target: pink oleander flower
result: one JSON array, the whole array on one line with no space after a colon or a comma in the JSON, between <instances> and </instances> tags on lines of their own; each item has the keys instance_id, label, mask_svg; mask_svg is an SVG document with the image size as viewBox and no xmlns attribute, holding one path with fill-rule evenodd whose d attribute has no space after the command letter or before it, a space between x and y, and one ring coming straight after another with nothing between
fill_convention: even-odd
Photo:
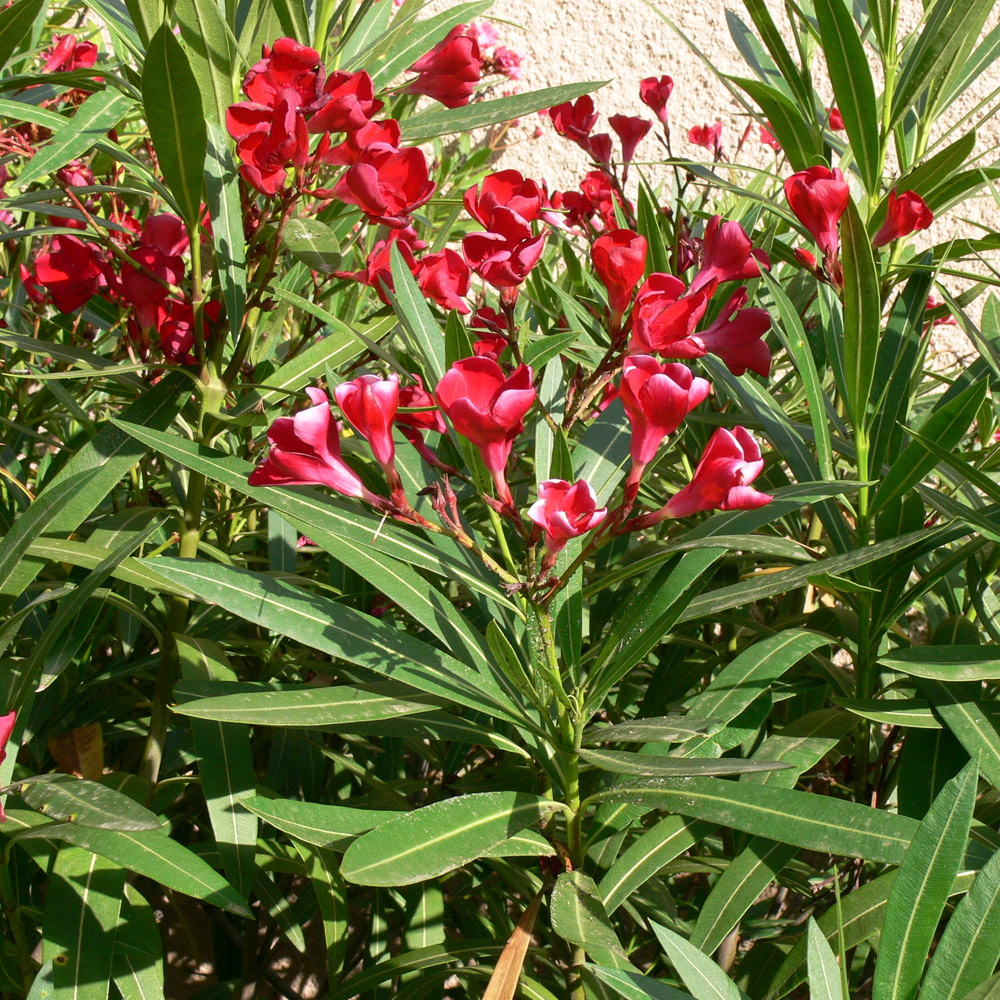
<instances>
[{"instance_id":1,"label":"pink oleander flower","mask_svg":"<svg viewBox=\"0 0 1000 1000\"><path fill-rule=\"evenodd\" d=\"M281 90L292 90L295 95L295 103L300 106L309 106L318 98L322 82L323 72L318 51L286 37L275 41L273 47L263 46L263 57L245 75L242 88L249 101L255 104L273 107Z\"/></svg>"},{"instance_id":2,"label":"pink oleander flower","mask_svg":"<svg viewBox=\"0 0 1000 1000\"><path fill-rule=\"evenodd\" d=\"M913 232L927 229L933 221L933 215L922 198L913 191L907 191L897 195L895 188L888 196L886 220L872 240L872 247L877 249L897 239L907 236Z\"/></svg>"},{"instance_id":3,"label":"pink oleander flower","mask_svg":"<svg viewBox=\"0 0 1000 1000\"><path fill-rule=\"evenodd\" d=\"M690 285L689 292L696 292L713 281L720 283L737 280L741 281L760 276L760 268L770 269L770 259L763 250L753 247L752 242L740 224L734 220L722 222L721 216L715 215L708 223L703 239L703 256L700 270Z\"/></svg>"},{"instance_id":4,"label":"pink oleander flower","mask_svg":"<svg viewBox=\"0 0 1000 1000\"><path fill-rule=\"evenodd\" d=\"M35 279L46 288L59 311L65 313L73 313L82 307L106 282L102 266L103 260L98 256L95 246L68 235L58 235L53 238L50 251L38 255L35 262Z\"/></svg>"},{"instance_id":5,"label":"pink oleander flower","mask_svg":"<svg viewBox=\"0 0 1000 1000\"><path fill-rule=\"evenodd\" d=\"M590 95L585 95L572 102L567 102L548 109L548 115L557 133L573 141L589 152L589 137L597 121L598 116L594 109L594 103Z\"/></svg>"},{"instance_id":6,"label":"pink oleander flower","mask_svg":"<svg viewBox=\"0 0 1000 1000\"><path fill-rule=\"evenodd\" d=\"M745 428L738 426L730 430L721 427L713 434L707 445L690 484L673 496L663 509L663 516L673 518L686 516L699 511L753 509L771 502L772 496L752 489L749 485L763 470L764 464L758 444Z\"/></svg>"},{"instance_id":7,"label":"pink oleander flower","mask_svg":"<svg viewBox=\"0 0 1000 1000\"><path fill-rule=\"evenodd\" d=\"M279 417L267 432L271 447L267 458L251 474L248 481L251 486L302 485L324 485L343 495L363 499L377 507L383 504L382 499L368 490L357 475L341 458L338 422L332 416L329 399L322 389L310 387L305 390L313 405L289 417Z\"/></svg>"},{"instance_id":8,"label":"pink oleander flower","mask_svg":"<svg viewBox=\"0 0 1000 1000\"><path fill-rule=\"evenodd\" d=\"M664 437L676 430L686 415L706 398L712 387L706 379L694 377L689 369L681 364L670 363L661 365L655 358L647 355L625 357L620 387L620 394L632 427L631 452L633 465L626 486L626 496L634 497L644 468L654 457Z\"/></svg>"},{"instance_id":9,"label":"pink oleander flower","mask_svg":"<svg viewBox=\"0 0 1000 1000\"><path fill-rule=\"evenodd\" d=\"M458 25L452 29L442 41L413 64L408 70L419 75L404 89L406 93L430 96L451 109L467 104L482 76L483 58L474 32L467 25Z\"/></svg>"},{"instance_id":10,"label":"pink oleander flower","mask_svg":"<svg viewBox=\"0 0 1000 1000\"><path fill-rule=\"evenodd\" d=\"M335 387L334 395L338 405L354 429L367 440L377 461L385 468L392 467L395 453L392 429L399 403L398 375L393 374L386 380L370 374L361 376Z\"/></svg>"},{"instance_id":11,"label":"pink oleander flower","mask_svg":"<svg viewBox=\"0 0 1000 1000\"><path fill-rule=\"evenodd\" d=\"M0 717L0 764L6 759L6 745L9 741L15 725L16 717L16 712L12 711L4 716ZM3 808L2 803L0 803L0 823L5 822L6 818Z\"/></svg>"},{"instance_id":12,"label":"pink oleander flower","mask_svg":"<svg viewBox=\"0 0 1000 1000\"><path fill-rule=\"evenodd\" d=\"M841 171L837 167L832 170L820 165L791 175L784 182L785 195L794 213L813 236L825 257L832 258L837 252L839 245L838 224L850 198L849 189Z\"/></svg>"},{"instance_id":13,"label":"pink oleander flower","mask_svg":"<svg viewBox=\"0 0 1000 1000\"><path fill-rule=\"evenodd\" d=\"M478 20L470 23L468 27L469 31L476 40L481 50L493 48L499 44L499 33L495 25L486 20Z\"/></svg>"},{"instance_id":14,"label":"pink oleander flower","mask_svg":"<svg viewBox=\"0 0 1000 1000\"><path fill-rule=\"evenodd\" d=\"M363 153L371 147L393 150L398 149L401 135L399 123L394 118L380 121L369 121L357 129L348 130L347 139L335 146L330 146L322 140L316 154L317 160L328 165L353 165L359 163Z\"/></svg>"},{"instance_id":15,"label":"pink oleander flower","mask_svg":"<svg viewBox=\"0 0 1000 1000\"><path fill-rule=\"evenodd\" d=\"M641 354L658 353L665 357L676 356L669 353L674 342L690 337L706 310L708 301L716 286L714 281L701 290L691 294L685 294L686 288L681 280L669 274L655 273L649 276L640 288L632 312L632 334L628 349Z\"/></svg>"},{"instance_id":16,"label":"pink oleander flower","mask_svg":"<svg viewBox=\"0 0 1000 1000\"><path fill-rule=\"evenodd\" d=\"M543 530L547 556L546 562L551 565L559 553L570 539L586 533L598 527L608 515L607 507L597 508L597 496L590 484L583 479L572 484L563 480L553 479L540 482L538 490L539 498L529 509L527 517Z\"/></svg>"},{"instance_id":17,"label":"pink oleander flower","mask_svg":"<svg viewBox=\"0 0 1000 1000\"><path fill-rule=\"evenodd\" d=\"M710 353L720 357L734 375L742 375L749 369L765 377L769 374L771 362L770 350L762 339L770 327L770 314L763 308L743 308L748 300L747 288L739 288L732 295L713 324L704 330L673 341L659 348L658 353L667 358L694 359Z\"/></svg>"},{"instance_id":18,"label":"pink oleander flower","mask_svg":"<svg viewBox=\"0 0 1000 1000\"><path fill-rule=\"evenodd\" d=\"M616 325L631 303L633 292L643 277L647 251L647 240L629 229L617 229L601 236L594 242L591 253L595 271L607 290L613 321Z\"/></svg>"},{"instance_id":19,"label":"pink oleander flower","mask_svg":"<svg viewBox=\"0 0 1000 1000\"><path fill-rule=\"evenodd\" d=\"M501 291L516 289L526 278L541 256L546 234L533 235L529 226L508 208L498 207L492 211L490 230L468 234L463 240L463 250L471 268L486 282ZM508 291L508 296L515 294Z\"/></svg>"},{"instance_id":20,"label":"pink oleander flower","mask_svg":"<svg viewBox=\"0 0 1000 1000\"><path fill-rule=\"evenodd\" d=\"M716 156L721 149L722 122L692 127L688 133L688 141L692 144L708 149Z\"/></svg>"},{"instance_id":21,"label":"pink oleander flower","mask_svg":"<svg viewBox=\"0 0 1000 1000\"><path fill-rule=\"evenodd\" d=\"M507 208L525 224L538 218L542 210L544 195L542 188L534 181L523 177L518 171L511 169L493 173L486 176L480 185L474 185L465 192L463 202L468 213L486 229L490 229L494 210L499 207Z\"/></svg>"},{"instance_id":22,"label":"pink oleander flower","mask_svg":"<svg viewBox=\"0 0 1000 1000\"><path fill-rule=\"evenodd\" d=\"M354 73L334 72L327 78L318 102L320 106L308 120L308 132L315 134L320 133L359 130L384 106L383 102L374 98L373 82L369 74L363 70Z\"/></svg>"},{"instance_id":23,"label":"pink oleander flower","mask_svg":"<svg viewBox=\"0 0 1000 1000\"><path fill-rule=\"evenodd\" d=\"M332 196L341 201L360 207L371 222L380 222L392 228L403 228L411 224L411 212L429 200L437 186L429 178L427 161L423 151L416 146L393 150L380 145L372 145L362 152L357 163L348 169L332 191L317 190L316 194L322 197Z\"/></svg>"},{"instance_id":24,"label":"pink oleander flower","mask_svg":"<svg viewBox=\"0 0 1000 1000\"><path fill-rule=\"evenodd\" d=\"M445 309L453 309L462 314L467 314L472 310L464 298L468 293L470 284L470 269L464 257L453 249L447 248L437 253L425 255L417 261L414 273L419 287L424 296L432 300Z\"/></svg>"},{"instance_id":25,"label":"pink oleander flower","mask_svg":"<svg viewBox=\"0 0 1000 1000\"><path fill-rule=\"evenodd\" d=\"M435 393L439 405L451 422L456 431L479 448L484 464L492 477L500 500L508 506L514 502L505 478L505 469L516 436L523 431L523 419L535 401L536 392L532 384L533 374L531 367L522 364L507 377L496 362L484 357L472 357L455 362L438 383Z\"/></svg>"},{"instance_id":26,"label":"pink oleander flower","mask_svg":"<svg viewBox=\"0 0 1000 1000\"><path fill-rule=\"evenodd\" d=\"M618 136L622 146L622 159L625 169L623 179L627 176L628 166L632 160L638 145L652 127L652 123L646 119L636 116L628 116L619 114L609 117L609 124Z\"/></svg>"},{"instance_id":27,"label":"pink oleander flower","mask_svg":"<svg viewBox=\"0 0 1000 1000\"><path fill-rule=\"evenodd\" d=\"M520 67L525 56L503 46L497 46L493 53L491 64L495 71L513 81L520 81L523 75Z\"/></svg>"},{"instance_id":28,"label":"pink oleander flower","mask_svg":"<svg viewBox=\"0 0 1000 1000\"><path fill-rule=\"evenodd\" d=\"M671 95L674 83L670 76L665 75L659 78L651 77L643 79L640 84L640 100L649 107L664 125L668 123L667 103Z\"/></svg>"}]
</instances>

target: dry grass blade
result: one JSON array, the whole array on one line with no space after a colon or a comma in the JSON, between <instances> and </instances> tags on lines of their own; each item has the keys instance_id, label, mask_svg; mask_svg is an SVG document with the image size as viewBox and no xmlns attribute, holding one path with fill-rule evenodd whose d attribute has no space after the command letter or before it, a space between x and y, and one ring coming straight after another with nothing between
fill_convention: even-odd
<instances>
[{"instance_id":1,"label":"dry grass blade","mask_svg":"<svg viewBox=\"0 0 1000 1000\"><path fill-rule=\"evenodd\" d=\"M517 987L520 974L531 939L533 929L543 894L539 892L523 913L498 960L483 996L483 1000L513 1000Z\"/></svg>"}]
</instances>

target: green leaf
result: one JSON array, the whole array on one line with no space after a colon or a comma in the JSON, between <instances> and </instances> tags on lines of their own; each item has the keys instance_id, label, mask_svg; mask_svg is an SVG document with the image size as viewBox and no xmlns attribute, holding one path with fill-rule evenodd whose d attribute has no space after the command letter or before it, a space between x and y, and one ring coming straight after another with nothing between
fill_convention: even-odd
<instances>
[{"instance_id":1,"label":"green leaf","mask_svg":"<svg viewBox=\"0 0 1000 1000\"><path fill-rule=\"evenodd\" d=\"M650 920L650 925L660 945L686 987L690 990L695 1000L742 1000L739 989L710 957L704 954L679 935Z\"/></svg>"},{"instance_id":2,"label":"green leaf","mask_svg":"<svg viewBox=\"0 0 1000 1000\"><path fill-rule=\"evenodd\" d=\"M827 940L819 929L814 919L810 916L807 927L807 966L810 991L810 1000L846 1000L842 985L840 968Z\"/></svg>"},{"instance_id":3,"label":"green leaf","mask_svg":"<svg viewBox=\"0 0 1000 1000\"><path fill-rule=\"evenodd\" d=\"M1000 730L996 727L1000 719L994 712L986 713L981 698L981 685L958 683L945 684L938 680L920 679L918 687L932 705L934 711L963 746L971 758L980 758L980 768L983 775L995 787L1000 788Z\"/></svg>"},{"instance_id":4,"label":"green leaf","mask_svg":"<svg viewBox=\"0 0 1000 1000\"><path fill-rule=\"evenodd\" d=\"M686 552L677 564L663 566L642 586L643 600L627 603L598 654L588 688L588 705L600 705L608 691L653 649L661 642L663 637L678 620L693 598L708 584L708 572L727 552L721 547Z\"/></svg>"},{"instance_id":5,"label":"green leaf","mask_svg":"<svg viewBox=\"0 0 1000 1000\"><path fill-rule=\"evenodd\" d=\"M1000 972L990 978L979 986L970 991L963 1000L1000 1000Z\"/></svg>"},{"instance_id":6,"label":"green leaf","mask_svg":"<svg viewBox=\"0 0 1000 1000\"><path fill-rule=\"evenodd\" d=\"M690 820L678 815L671 815L663 819L642 834L617 860L601 880L599 887L607 912L612 913L633 893L671 861L694 846L715 829L715 824Z\"/></svg>"},{"instance_id":7,"label":"green leaf","mask_svg":"<svg viewBox=\"0 0 1000 1000\"><path fill-rule=\"evenodd\" d=\"M994 853L976 876L971 889L959 902L940 939L922 982L921 990L923 995L941 1000L962 1000L966 993L989 977L1000 959L1000 853Z\"/></svg>"},{"instance_id":8,"label":"green leaf","mask_svg":"<svg viewBox=\"0 0 1000 1000\"><path fill-rule=\"evenodd\" d=\"M775 69L779 71L781 81L797 99L800 108L810 108L814 103L807 74L803 74L790 55L780 32L775 24L767 7L763 0L744 0L744 5L775 64Z\"/></svg>"},{"instance_id":9,"label":"green leaf","mask_svg":"<svg viewBox=\"0 0 1000 1000\"><path fill-rule=\"evenodd\" d=\"M30 577L22 583L16 577L21 561L31 544L45 531L51 528L51 523L74 501L78 500L81 492L90 493L89 487L96 477L93 470L79 472L60 481L51 483L15 521L13 526L0 541L0 587L8 596L18 596L31 581Z\"/></svg>"},{"instance_id":10,"label":"green leaf","mask_svg":"<svg viewBox=\"0 0 1000 1000\"><path fill-rule=\"evenodd\" d=\"M19 839L46 839L63 841L108 859L139 875L147 877L164 886L240 915L250 917L250 911L228 883L203 860L187 848L163 834L146 831L134 832L80 827L66 822L27 829L17 835Z\"/></svg>"},{"instance_id":11,"label":"green leaf","mask_svg":"<svg viewBox=\"0 0 1000 1000\"><path fill-rule=\"evenodd\" d=\"M188 701L173 708L177 714L223 722L280 727L322 727L417 714L431 710L433 705L406 700L394 694L346 686L330 687L309 687L298 690L270 691L225 695Z\"/></svg>"},{"instance_id":12,"label":"green leaf","mask_svg":"<svg viewBox=\"0 0 1000 1000\"><path fill-rule=\"evenodd\" d=\"M856 699L836 696L833 701L859 717L881 724L904 727L928 729L941 729L941 724L934 715L929 702L923 699Z\"/></svg>"},{"instance_id":13,"label":"green leaf","mask_svg":"<svg viewBox=\"0 0 1000 1000\"><path fill-rule=\"evenodd\" d=\"M580 750L580 756L583 761L601 770L613 773L644 777L671 777L675 778L714 775L727 775L758 771L782 770L787 766L779 762L763 761L757 762L735 758L707 759L689 759L653 756L646 754L607 750Z\"/></svg>"},{"instance_id":14,"label":"green leaf","mask_svg":"<svg viewBox=\"0 0 1000 1000\"><path fill-rule=\"evenodd\" d=\"M959 50L968 40L977 38L993 6L992 0L937 0L928 9L921 32L915 45L911 46L903 64L893 95L889 127L894 126L918 99L923 91L946 73Z\"/></svg>"},{"instance_id":15,"label":"green leaf","mask_svg":"<svg viewBox=\"0 0 1000 1000\"><path fill-rule=\"evenodd\" d=\"M52 960L53 1000L106 1000L112 975L115 938L122 902L126 872L122 867L99 856L75 847L59 850L53 867L46 902L42 948L42 962Z\"/></svg>"},{"instance_id":16,"label":"green leaf","mask_svg":"<svg viewBox=\"0 0 1000 1000\"><path fill-rule=\"evenodd\" d=\"M162 942L153 909L143 896L126 882L115 943L114 966L114 978L122 997L140 1000L164 1000Z\"/></svg>"},{"instance_id":17,"label":"green leaf","mask_svg":"<svg viewBox=\"0 0 1000 1000\"><path fill-rule=\"evenodd\" d=\"M720 723L715 720L683 715L639 719L611 726L602 726L588 730L583 734L582 745L591 746L606 742L635 742L640 743L663 742L677 742L720 728Z\"/></svg>"},{"instance_id":18,"label":"green leaf","mask_svg":"<svg viewBox=\"0 0 1000 1000\"><path fill-rule=\"evenodd\" d=\"M873 984L873 995L883 1000L908 1000L915 995L934 936L951 887L964 857L975 802L979 769L974 759L942 789L916 832L901 864L887 904Z\"/></svg>"},{"instance_id":19,"label":"green leaf","mask_svg":"<svg viewBox=\"0 0 1000 1000\"><path fill-rule=\"evenodd\" d=\"M971 385L945 402L940 402L921 424L919 434L944 450L954 449L968 432L988 392L988 381L982 380ZM870 512L876 514L919 482L937 466L939 460L936 455L919 440L913 439L895 459L876 492Z\"/></svg>"},{"instance_id":20,"label":"green leaf","mask_svg":"<svg viewBox=\"0 0 1000 1000\"><path fill-rule=\"evenodd\" d=\"M754 80L736 77L724 77L742 88L760 107L792 168L797 171L805 170L815 162L825 158L821 144L812 125L806 121L799 109L779 90Z\"/></svg>"},{"instance_id":21,"label":"green leaf","mask_svg":"<svg viewBox=\"0 0 1000 1000\"><path fill-rule=\"evenodd\" d=\"M840 224L843 247L842 258L844 277L844 349L848 402L855 427L859 428L866 424L868 404L879 344L881 307L877 274L868 234L853 202L849 200Z\"/></svg>"},{"instance_id":22,"label":"green leaf","mask_svg":"<svg viewBox=\"0 0 1000 1000\"><path fill-rule=\"evenodd\" d=\"M299 841L321 847L344 847L348 841L390 819L397 818L400 814L396 811L353 808L341 805L330 805L293 800L264 798L259 795L243 800L243 805L261 819Z\"/></svg>"},{"instance_id":23,"label":"green leaf","mask_svg":"<svg viewBox=\"0 0 1000 1000\"><path fill-rule=\"evenodd\" d=\"M142 93L145 116L161 172L190 231L195 230L200 211L207 145L206 123L199 87L184 51L168 24L162 24L150 40L142 73Z\"/></svg>"},{"instance_id":24,"label":"green leaf","mask_svg":"<svg viewBox=\"0 0 1000 1000\"><path fill-rule=\"evenodd\" d=\"M603 983L615 990L625 1000L693 1000L689 995L659 980L654 979L629 969L615 969L598 966L587 966L586 971L591 973Z\"/></svg>"},{"instance_id":25,"label":"green leaf","mask_svg":"<svg viewBox=\"0 0 1000 1000\"><path fill-rule=\"evenodd\" d=\"M81 826L126 831L160 831L163 825L158 817L126 795L100 783L65 775L49 775L45 779L23 783L21 794L26 803L52 820L69 821Z\"/></svg>"},{"instance_id":26,"label":"green leaf","mask_svg":"<svg viewBox=\"0 0 1000 1000\"><path fill-rule=\"evenodd\" d=\"M18 176L18 185L22 190L42 177L51 174L88 151L113 128L120 122L132 106L132 100L115 91L107 89L90 95L79 107L69 122L54 133L50 142L41 146Z\"/></svg>"},{"instance_id":27,"label":"green leaf","mask_svg":"<svg viewBox=\"0 0 1000 1000\"><path fill-rule=\"evenodd\" d=\"M293 218L287 222L282 233L282 239L289 252L297 259L310 268L328 274L332 273L340 267L342 259L339 242L331 228L326 224L314 218Z\"/></svg>"},{"instance_id":28,"label":"green leaf","mask_svg":"<svg viewBox=\"0 0 1000 1000\"><path fill-rule=\"evenodd\" d=\"M847 801L803 792L711 778L692 778L673 781L666 779L645 779L641 782L624 782L593 795L590 801L627 801L647 809L665 809L808 849L893 864L900 863L916 828L914 820Z\"/></svg>"},{"instance_id":29,"label":"green leaf","mask_svg":"<svg viewBox=\"0 0 1000 1000\"><path fill-rule=\"evenodd\" d=\"M330 984L340 979L344 956L346 951L349 916L346 885L340 874L336 856L321 847L314 848L296 842L296 848L307 868L307 874L315 892L322 921L326 948L326 961Z\"/></svg>"},{"instance_id":30,"label":"green leaf","mask_svg":"<svg viewBox=\"0 0 1000 1000\"><path fill-rule=\"evenodd\" d=\"M205 170L206 200L211 220L213 248L230 330L234 336L242 330L246 300L246 248L238 182L238 173L230 146L230 140L222 127L213 122L207 122Z\"/></svg>"},{"instance_id":31,"label":"green leaf","mask_svg":"<svg viewBox=\"0 0 1000 1000\"><path fill-rule=\"evenodd\" d=\"M233 71L235 52L232 36L227 26L223 12L216 0L175 0L174 13L180 28L180 37L187 51L190 67L199 88L203 109L208 122L221 126L226 124L226 112L234 100Z\"/></svg>"},{"instance_id":32,"label":"green leaf","mask_svg":"<svg viewBox=\"0 0 1000 1000\"><path fill-rule=\"evenodd\" d=\"M900 649L879 657L879 662L892 669L909 675L944 681L979 681L1000 679L1000 651L990 646L935 646L918 646Z\"/></svg>"},{"instance_id":33,"label":"green leaf","mask_svg":"<svg viewBox=\"0 0 1000 1000\"><path fill-rule=\"evenodd\" d=\"M880 129L873 82L864 49L849 8L842 0L815 0L815 11L824 53L835 97L866 190L870 195L877 191L880 178L879 137Z\"/></svg>"},{"instance_id":34,"label":"green leaf","mask_svg":"<svg viewBox=\"0 0 1000 1000\"><path fill-rule=\"evenodd\" d=\"M445 337L400 252L394 244L390 254L394 292L389 295L395 310L413 346L422 356L427 367L427 383L436 385L445 373Z\"/></svg>"},{"instance_id":35,"label":"green leaf","mask_svg":"<svg viewBox=\"0 0 1000 1000\"><path fill-rule=\"evenodd\" d=\"M239 617L331 655L364 666L383 675L478 710L493 711L506 716L511 713L484 690L483 677L453 657L377 619L319 595L309 595L286 583L246 571L201 561L159 557L152 564L157 572L194 593L201 600L211 602Z\"/></svg>"},{"instance_id":36,"label":"green leaf","mask_svg":"<svg viewBox=\"0 0 1000 1000\"><path fill-rule=\"evenodd\" d=\"M464 795L428 805L391 819L358 839L349 847L343 859L342 872L345 879L356 884L393 886L414 884L444 874L480 857L523 828L530 826L559 807L558 803L524 793L510 792L486 792Z\"/></svg>"},{"instance_id":37,"label":"green leaf","mask_svg":"<svg viewBox=\"0 0 1000 1000\"><path fill-rule=\"evenodd\" d=\"M552 928L557 934L572 945L584 948L588 956L599 964L621 969L632 968L606 913L596 885L591 878L579 870L561 873L556 879L550 902Z\"/></svg>"},{"instance_id":38,"label":"green leaf","mask_svg":"<svg viewBox=\"0 0 1000 1000\"><path fill-rule=\"evenodd\" d=\"M589 81L563 85L492 100L472 103L460 108L429 110L407 119L402 124L402 137L409 144L421 144L439 136L465 132L507 122L570 101L604 87L610 81Z\"/></svg>"},{"instance_id":39,"label":"green leaf","mask_svg":"<svg viewBox=\"0 0 1000 1000\"><path fill-rule=\"evenodd\" d=\"M5 68L17 49L18 45L30 37L31 28L41 11L45 0L16 0L12 5L0 10L0 69Z\"/></svg>"}]
</instances>

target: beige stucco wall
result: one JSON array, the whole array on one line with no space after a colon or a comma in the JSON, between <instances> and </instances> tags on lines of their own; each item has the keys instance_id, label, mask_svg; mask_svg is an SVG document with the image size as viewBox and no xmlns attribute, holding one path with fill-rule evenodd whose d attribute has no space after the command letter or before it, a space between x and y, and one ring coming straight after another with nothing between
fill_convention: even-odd
<instances>
[{"instance_id":1,"label":"beige stucco wall","mask_svg":"<svg viewBox=\"0 0 1000 1000\"><path fill-rule=\"evenodd\" d=\"M607 131L606 116L617 113L651 115L638 98L639 81L646 76L669 74L676 84L669 104L674 155L705 159L708 152L687 143L689 127L722 120L724 148L731 153L748 122L744 111L702 59L679 37L657 11L664 13L693 41L713 67L724 73L752 76L733 43L726 20L727 6L751 25L741 0L580 0L496 0L487 17L498 26L503 44L524 54L522 90L531 90L585 79L610 81L593 96L602 117L596 130ZM574 144L556 135L550 126L532 114L512 136L514 141L500 159L499 166L515 167L527 175L548 180L550 188L575 187L588 168L586 156ZM1000 229L1000 200L989 192L935 222L921 242L938 243L955 234L982 235L982 226ZM1000 85L1000 67L983 76L971 92L954 106L947 121L956 121ZM773 152L761 146L755 129L739 160L774 170L776 161ZM1000 145L1000 123L993 119L980 129L976 150L986 152ZM948 329L942 330L943 346L953 355L967 356L970 345ZM654 160L663 155L653 130L640 145L636 160ZM919 0L906 0L900 27L906 31L918 23L922 6ZM818 92L833 98L821 57L814 71ZM768 0L778 27L786 27L783 5ZM980 274L1000 265L1000 256L975 268ZM458 0L436 0L431 10L455 6ZM987 30L1000 22L1000 3L987 23ZM969 121L977 126L986 113L980 109ZM958 280L948 287L957 292L966 285ZM530 138L539 123L543 131L541 138ZM790 172L782 160L779 171ZM983 162L997 158L994 151Z\"/></svg>"}]
</instances>

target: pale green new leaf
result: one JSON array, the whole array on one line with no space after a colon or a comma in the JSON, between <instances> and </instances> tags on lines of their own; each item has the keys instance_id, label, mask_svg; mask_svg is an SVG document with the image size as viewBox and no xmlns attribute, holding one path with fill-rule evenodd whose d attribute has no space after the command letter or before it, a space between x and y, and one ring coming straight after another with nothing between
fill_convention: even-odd
<instances>
[{"instance_id":1,"label":"pale green new leaf","mask_svg":"<svg viewBox=\"0 0 1000 1000\"><path fill-rule=\"evenodd\" d=\"M807 967L810 992L810 1000L847 1000L844 995L839 966L827 940L818 927L814 919L810 916L807 927Z\"/></svg>"}]
</instances>

